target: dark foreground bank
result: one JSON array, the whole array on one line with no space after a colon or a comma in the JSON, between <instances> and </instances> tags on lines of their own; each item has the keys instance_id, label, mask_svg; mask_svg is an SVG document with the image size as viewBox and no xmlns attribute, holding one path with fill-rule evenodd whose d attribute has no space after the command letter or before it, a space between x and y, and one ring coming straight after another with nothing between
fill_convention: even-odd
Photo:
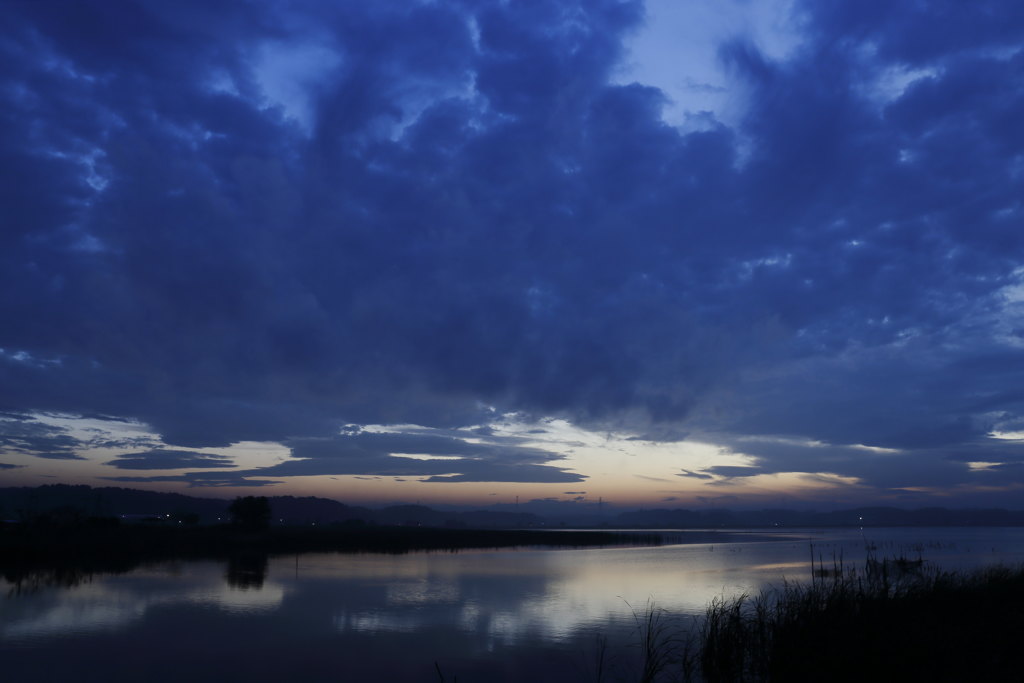
<instances>
[{"instance_id":1,"label":"dark foreground bank","mask_svg":"<svg viewBox=\"0 0 1024 683\"><path fill-rule=\"evenodd\" d=\"M972 573L947 572L932 569L918 561L904 559L872 561L857 571L821 568L810 585L792 585L755 597L744 596L718 601L709 606L688 665L710 682L766 681L1024 681L1024 660L1021 646L1024 636L1024 567L988 569Z\"/></svg>"}]
</instances>

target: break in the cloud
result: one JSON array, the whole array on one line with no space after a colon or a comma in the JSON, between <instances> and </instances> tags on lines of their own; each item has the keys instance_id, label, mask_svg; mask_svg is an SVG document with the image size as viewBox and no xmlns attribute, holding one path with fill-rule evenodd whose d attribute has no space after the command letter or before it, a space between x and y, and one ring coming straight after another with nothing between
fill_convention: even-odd
<instances>
[{"instance_id":1,"label":"break in the cloud","mask_svg":"<svg viewBox=\"0 0 1024 683\"><path fill-rule=\"evenodd\" d=\"M961 3L791 3L783 50L765 49L765 26L739 22L733 33L716 24L715 65L743 110L690 112L702 125L676 128L679 103L653 84L622 82L623 65L647 58L644 3L618 0L512 3L467 0L449 3L287 3L7 2L0 54L3 109L0 256L0 409L19 415L105 415L144 423L159 437L112 462L121 469L210 469L226 460L192 453L246 440L287 444L293 458L267 467L155 477L148 481L265 481L305 474L402 475L445 481L571 482L588 477L584 463L560 468L560 455L539 447L466 441L466 435L415 453L372 436L341 433L344 424L415 424L440 430L489 424L495 414L561 418L588 428L669 441L690 433L750 457L757 473L827 473L877 488L1019 485L1020 441L993 438L1024 421L1024 208L1024 50L1024 8L1008 0ZM59 459L80 458L73 438L32 419L3 419L3 452ZM693 483L745 478L731 465L684 471ZM707 80L679 62L677 85Z\"/></svg>"}]
</instances>

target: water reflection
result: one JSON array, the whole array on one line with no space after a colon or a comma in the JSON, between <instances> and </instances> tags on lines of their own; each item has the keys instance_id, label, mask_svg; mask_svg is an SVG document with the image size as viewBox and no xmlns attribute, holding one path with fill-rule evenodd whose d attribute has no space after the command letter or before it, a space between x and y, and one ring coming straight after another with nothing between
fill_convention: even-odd
<instances>
[{"instance_id":1,"label":"water reflection","mask_svg":"<svg viewBox=\"0 0 1024 683\"><path fill-rule=\"evenodd\" d=\"M3 577L8 586L8 597L37 592L46 588L70 588L92 580L95 572L74 567L53 568L26 570L21 568L4 571Z\"/></svg>"},{"instance_id":2,"label":"water reflection","mask_svg":"<svg viewBox=\"0 0 1024 683\"><path fill-rule=\"evenodd\" d=\"M93 561L76 565L53 567L36 567L19 564L0 564L0 576L6 586L9 597L37 592L49 588L72 588L81 584L91 582L96 575L122 574L130 572L139 566L138 562L122 558L111 558L101 562Z\"/></svg>"},{"instance_id":3,"label":"water reflection","mask_svg":"<svg viewBox=\"0 0 1024 683\"><path fill-rule=\"evenodd\" d=\"M588 680L601 637L607 638L607 664L627 678L636 659L634 609L642 611L650 600L676 617L680 629L713 598L809 577L810 543L827 558L840 551L852 563L865 548L857 532L828 533L767 542L571 550L478 551L454 554L362 555L318 554L269 558L261 554L239 555L225 561L187 561L144 565L120 574L53 572L36 575L6 571L1 585L8 596L0 610L0 657L9 680L70 678L83 670L110 681L138 680L140 665L148 680L275 678L436 681L435 660L441 664L448 679L502 681ZM956 567L1024 560L1024 530L887 530L871 539L883 549L918 542L925 557ZM158 653L164 663L156 671L148 663Z\"/></svg>"},{"instance_id":4,"label":"water reflection","mask_svg":"<svg viewBox=\"0 0 1024 683\"><path fill-rule=\"evenodd\" d=\"M242 590L247 590L251 589L258 590L262 588L266 576L269 558L265 553L242 553L231 555L228 560L225 575L225 579L230 587Z\"/></svg>"}]
</instances>

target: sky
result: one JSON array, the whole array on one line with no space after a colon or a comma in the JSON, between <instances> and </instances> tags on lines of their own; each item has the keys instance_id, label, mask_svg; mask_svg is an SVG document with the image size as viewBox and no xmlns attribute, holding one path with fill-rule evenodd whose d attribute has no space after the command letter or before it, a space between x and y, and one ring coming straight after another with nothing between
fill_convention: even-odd
<instances>
[{"instance_id":1,"label":"sky","mask_svg":"<svg viewBox=\"0 0 1024 683\"><path fill-rule=\"evenodd\" d=\"M1012 0L890 2L886 0L578 0L316 1L1 0L0 65L0 483L112 485L210 496L315 494L349 502L490 505L537 501L578 506L690 507L1024 506L1024 4Z\"/></svg>"}]
</instances>

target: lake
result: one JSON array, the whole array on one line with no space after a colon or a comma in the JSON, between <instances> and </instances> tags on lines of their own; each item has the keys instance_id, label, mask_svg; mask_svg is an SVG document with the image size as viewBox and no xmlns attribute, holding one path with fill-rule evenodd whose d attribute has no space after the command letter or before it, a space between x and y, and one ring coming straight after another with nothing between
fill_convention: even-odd
<instances>
[{"instance_id":1,"label":"lake","mask_svg":"<svg viewBox=\"0 0 1024 683\"><path fill-rule=\"evenodd\" d=\"M454 681L595 681L602 666L606 680L634 680L639 655L637 622L653 604L666 631L683 632L715 597L757 592L785 581L809 581L811 552L829 565L840 556L848 567L863 562L866 542L874 545L877 557L918 556L945 568L968 569L994 564L1024 564L1024 528L887 528L859 530L791 530L736 542L696 543L671 543L657 547L429 552L396 555L319 553L266 558L252 555L227 561L175 561L150 564L122 574L69 575L12 582L0 579L0 663L5 681L95 680L114 681L314 680L319 681ZM667 540L685 540L688 532L678 532Z\"/></svg>"}]
</instances>

